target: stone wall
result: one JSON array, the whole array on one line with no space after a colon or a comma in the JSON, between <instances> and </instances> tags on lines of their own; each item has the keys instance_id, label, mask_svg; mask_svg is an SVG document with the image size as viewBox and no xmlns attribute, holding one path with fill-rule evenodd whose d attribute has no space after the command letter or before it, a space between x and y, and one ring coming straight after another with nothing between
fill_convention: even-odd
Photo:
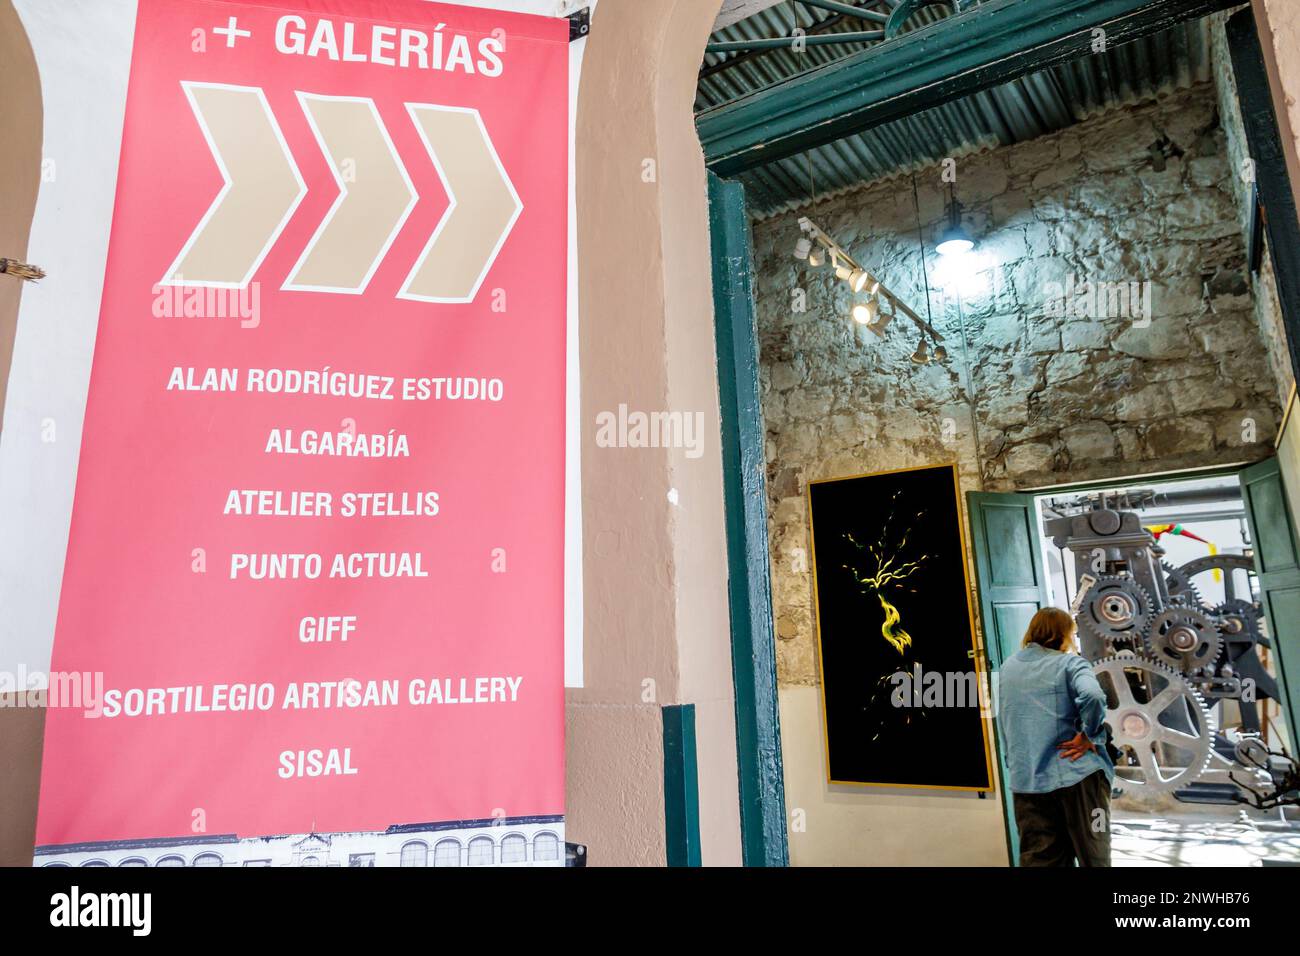
<instances>
[{"instance_id":1,"label":"stone wall","mask_svg":"<svg viewBox=\"0 0 1300 956\"><path fill-rule=\"evenodd\" d=\"M1255 460L1269 455L1280 412L1279 394L1250 289L1227 140L1219 121L1215 86L1204 84L1135 108L1110 111L1049 137L957 158L955 184L967 227L979 239L976 270L960 274L927 251L923 276L916 207L928 250L943 223L946 186L937 167L916 175L895 177L755 224L754 234L779 674L782 685L817 682L804 491L808 480L957 461L964 490L1010 490ZM951 355L946 363L915 366L909 359L919 336L901 315L881 339L849 319L850 291L826 269L813 270L792 256L799 214L810 216L924 317L929 309ZM1124 308L1103 294L1100 309L1064 292L1072 281L1081 292L1105 282L1149 296L1150 310ZM1153 160L1151 146L1167 138L1162 164Z\"/></svg>"}]
</instances>

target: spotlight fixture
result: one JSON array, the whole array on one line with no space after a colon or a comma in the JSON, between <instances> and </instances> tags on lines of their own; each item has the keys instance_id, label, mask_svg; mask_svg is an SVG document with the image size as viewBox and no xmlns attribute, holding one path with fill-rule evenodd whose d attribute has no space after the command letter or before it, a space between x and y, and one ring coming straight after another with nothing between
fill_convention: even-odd
<instances>
[{"instance_id":1,"label":"spotlight fixture","mask_svg":"<svg viewBox=\"0 0 1300 956\"><path fill-rule=\"evenodd\" d=\"M928 346L925 337L922 336L916 350L911 356L911 361L917 365L926 365L930 363L931 359L928 350Z\"/></svg>"},{"instance_id":2,"label":"spotlight fixture","mask_svg":"<svg viewBox=\"0 0 1300 956\"><path fill-rule=\"evenodd\" d=\"M814 268L818 268L825 263L825 250L820 246L815 246L808 257L808 264Z\"/></svg>"},{"instance_id":3,"label":"spotlight fixture","mask_svg":"<svg viewBox=\"0 0 1300 956\"><path fill-rule=\"evenodd\" d=\"M867 326L868 330L883 338L886 330L895 317L892 313L888 313L880 312L874 321L870 322Z\"/></svg>"},{"instance_id":4,"label":"spotlight fixture","mask_svg":"<svg viewBox=\"0 0 1300 956\"><path fill-rule=\"evenodd\" d=\"M852 311L852 315L855 321L869 327L876 321L879 313L879 303L875 298L871 298L867 302L855 305Z\"/></svg>"},{"instance_id":5,"label":"spotlight fixture","mask_svg":"<svg viewBox=\"0 0 1300 956\"><path fill-rule=\"evenodd\" d=\"M934 360L942 363L948 359L948 353L946 347L940 345L935 347L933 354Z\"/></svg>"},{"instance_id":6,"label":"spotlight fixture","mask_svg":"<svg viewBox=\"0 0 1300 956\"><path fill-rule=\"evenodd\" d=\"M812 250L812 241L807 235L801 235L797 241L794 250L794 257L801 260L808 259Z\"/></svg>"},{"instance_id":7,"label":"spotlight fixture","mask_svg":"<svg viewBox=\"0 0 1300 956\"><path fill-rule=\"evenodd\" d=\"M955 187L950 183L950 196L948 206L948 225L942 234L935 250L945 257L964 254L972 249L975 243L963 226L961 220L961 207L955 196Z\"/></svg>"},{"instance_id":8,"label":"spotlight fixture","mask_svg":"<svg viewBox=\"0 0 1300 956\"><path fill-rule=\"evenodd\" d=\"M849 286L855 294L862 292L867 285L869 281L873 281L871 275L861 268L857 268L852 270L848 278Z\"/></svg>"}]
</instances>

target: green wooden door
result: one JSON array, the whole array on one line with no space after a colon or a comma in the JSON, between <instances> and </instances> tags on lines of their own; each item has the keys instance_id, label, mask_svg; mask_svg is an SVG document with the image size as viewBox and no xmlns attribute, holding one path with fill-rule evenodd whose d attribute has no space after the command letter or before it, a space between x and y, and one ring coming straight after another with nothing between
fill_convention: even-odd
<instances>
[{"instance_id":1,"label":"green wooden door","mask_svg":"<svg viewBox=\"0 0 1300 956\"><path fill-rule=\"evenodd\" d=\"M1273 646L1273 664L1282 697L1282 709L1291 743L1295 749L1300 722L1300 635L1296 629L1300 624L1300 540L1287 498L1278 460L1273 458L1244 469L1240 475L1244 502L1255 552L1254 556L1263 605Z\"/></svg>"},{"instance_id":2,"label":"green wooden door","mask_svg":"<svg viewBox=\"0 0 1300 956\"><path fill-rule=\"evenodd\" d=\"M989 670L995 674L1006 659L1016 652L1033 614L1048 603L1046 579L1033 499L1029 495L969 492L967 496L981 624ZM1018 865L1019 847L1011 795L1006 785L1008 771L995 720L994 738L997 751L1010 863Z\"/></svg>"}]
</instances>

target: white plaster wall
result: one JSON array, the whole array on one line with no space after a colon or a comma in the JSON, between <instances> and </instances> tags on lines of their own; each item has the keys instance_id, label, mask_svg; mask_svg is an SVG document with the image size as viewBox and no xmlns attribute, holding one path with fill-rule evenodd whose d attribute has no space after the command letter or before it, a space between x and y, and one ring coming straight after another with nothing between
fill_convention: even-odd
<instances>
[{"instance_id":1,"label":"white plaster wall","mask_svg":"<svg viewBox=\"0 0 1300 956\"><path fill-rule=\"evenodd\" d=\"M0 632L0 672L39 676L49 669L111 221L137 0L14 0L40 69L45 116L43 156L52 176L42 183L30 240L29 260L44 267L50 277L24 290L0 439ZM570 210L566 510L566 686L582 686L582 579L578 361L578 296L574 198L573 127L585 40L570 44ZM460 0L462 5L550 16L561 16L571 8L597 5L595 0Z\"/></svg>"}]
</instances>

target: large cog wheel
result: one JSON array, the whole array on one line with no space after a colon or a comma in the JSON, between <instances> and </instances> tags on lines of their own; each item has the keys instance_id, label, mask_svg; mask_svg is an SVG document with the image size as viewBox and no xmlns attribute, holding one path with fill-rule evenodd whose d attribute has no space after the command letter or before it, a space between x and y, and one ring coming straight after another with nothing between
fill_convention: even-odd
<instances>
[{"instance_id":1,"label":"large cog wheel","mask_svg":"<svg viewBox=\"0 0 1300 956\"><path fill-rule=\"evenodd\" d=\"M1176 604L1159 613L1153 621L1145 639L1148 651L1160 663L1184 673L1191 673L1213 666L1222 651L1222 640L1216 623L1205 613L1188 605Z\"/></svg>"},{"instance_id":2,"label":"large cog wheel","mask_svg":"<svg viewBox=\"0 0 1300 956\"><path fill-rule=\"evenodd\" d=\"M1159 662L1132 655L1103 658L1093 664L1094 673L1107 697L1106 721L1122 757L1116 768L1116 783L1128 793L1163 792L1183 788L1199 777L1209 763L1217 727L1214 716L1193 686L1180 674Z\"/></svg>"},{"instance_id":3,"label":"large cog wheel","mask_svg":"<svg viewBox=\"0 0 1300 956\"><path fill-rule=\"evenodd\" d=\"M1256 569L1253 558L1245 555L1237 554L1215 554L1201 557L1185 563L1176 569L1170 569L1166 564L1167 586L1171 599L1185 598L1189 593L1195 595L1195 600L1189 603L1199 606L1204 610L1210 610L1200 598L1192 579L1207 572L1218 571L1224 575L1228 592L1231 596L1230 582L1234 571L1242 570L1253 573Z\"/></svg>"},{"instance_id":4,"label":"large cog wheel","mask_svg":"<svg viewBox=\"0 0 1300 956\"><path fill-rule=\"evenodd\" d=\"M1079 622L1101 640L1112 643L1130 641L1136 644L1142 640L1152 620L1153 602L1149 592L1132 578L1112 575L1098 577L1080 604L1078 615Z\"/></svg>"},{"instance_id":5,"label":"large cog wheel","mask_svg":"<svg viewBox=\"0 0 1300 956\"><path fill-rule=\"evenodd\" d=\"M1187 581L1199 574L1212 570L1217 570L1227 572L1234 570L1244 570L1253 572L1255 568L1254 559L1245 555L1229 554L1206 555L1185 563L1177 569L1177 574Z\"/></svg>"}]
</instances>

